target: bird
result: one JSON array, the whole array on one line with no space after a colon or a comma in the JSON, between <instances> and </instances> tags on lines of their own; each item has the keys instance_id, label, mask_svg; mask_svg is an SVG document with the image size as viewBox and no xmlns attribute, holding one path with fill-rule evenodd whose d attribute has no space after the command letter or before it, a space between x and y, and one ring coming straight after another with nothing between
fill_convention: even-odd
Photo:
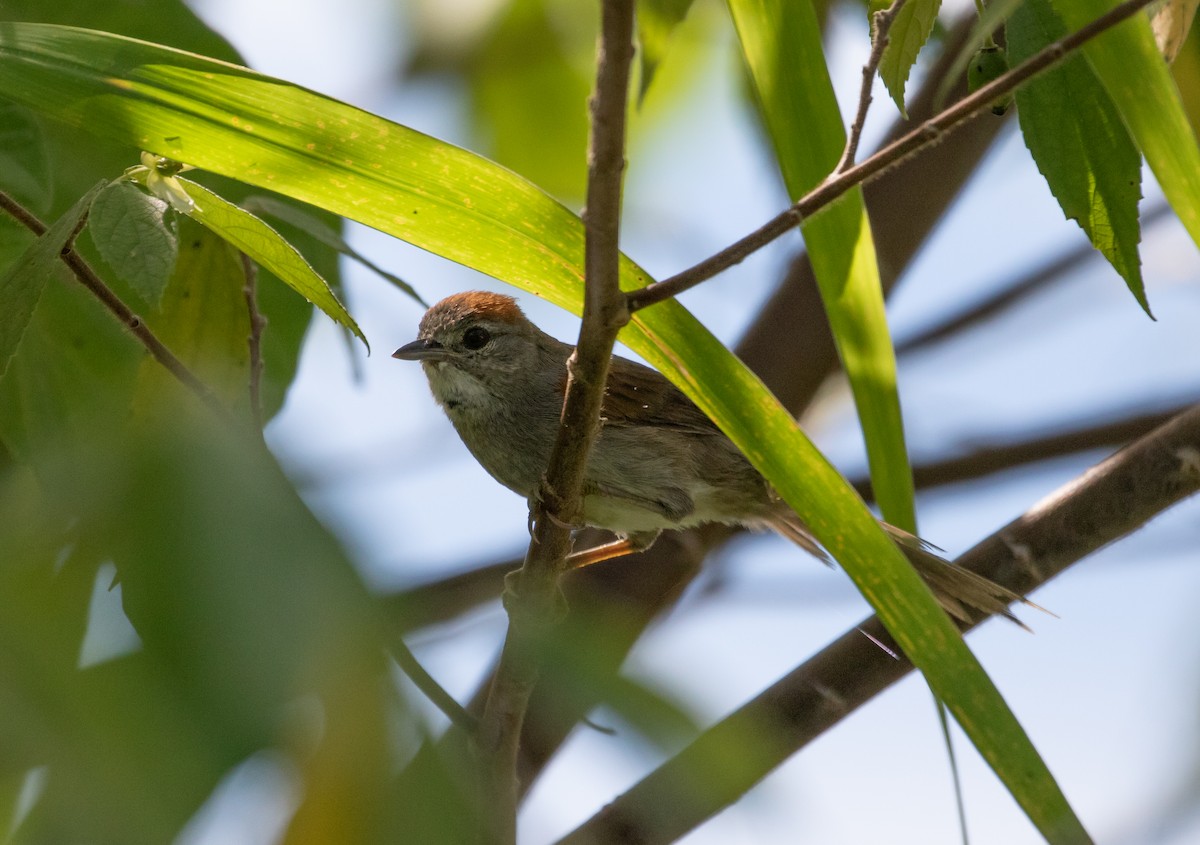
<instances>
[{"instance_id":1,"label":"bird","mask_svg":"<svg viewBox=\"0 0 1200 845\"><path fill-rule=\"evenodd\" d=\"M617 541L570 555L569 566L585 566L650 547L663 531L686 529L710 523L774 530L826 564L834 562L801 519L708 416L660 372L614 354L604 392L599 431L587 460L581 502L582 523L617 534ZM417 339L395 350L393 358L420 362L433 396L472 455L496 481L532 502L537 495L557 433L568 377L567 362L575 347L546 333L528 319L513 297L494 292L472 291L453 294L430 307L420 322ZM880 522L952 618L968 624L983 615L999 614L1016 621L1009 604L1028 601L1006 588L941 558L932 545L894 526Z\"/></svg>"}]
</instances>

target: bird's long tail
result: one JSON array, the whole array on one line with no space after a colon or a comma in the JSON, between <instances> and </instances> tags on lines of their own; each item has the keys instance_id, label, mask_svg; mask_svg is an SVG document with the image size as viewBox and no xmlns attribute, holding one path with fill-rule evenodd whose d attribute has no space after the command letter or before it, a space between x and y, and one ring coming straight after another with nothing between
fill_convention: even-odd
<instances>
[{"instance_id":1,"label":"bird's long tail","mask_svg":"<svg viewBox=\"0 0 1200 845\"><path fill-rule=\"evenodd\" d=\"M1012 612L1009 606L1018 602L1037 607L1020 595L982 576L952 564L935 553L933 546L913 535L886 523L881 523L950 616L968 625L987 615L1000 615L1029 630ZM819 545L802 520L781 501L780 506L766 522L771 528L829 565L835 563L827 551Z\"/></svg>"}]
</instances>

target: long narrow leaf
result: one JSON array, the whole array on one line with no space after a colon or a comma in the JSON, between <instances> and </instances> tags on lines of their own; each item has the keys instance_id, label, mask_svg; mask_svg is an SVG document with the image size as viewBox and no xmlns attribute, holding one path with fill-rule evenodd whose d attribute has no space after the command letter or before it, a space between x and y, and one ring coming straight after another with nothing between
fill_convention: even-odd
<instances>
[{"instance_id":1,"label":"long narrow leaf","mask_svg":"<svg viewBox=\"0 0 1200 845\"><path fill-rule=\"evenodd\" d=\"M850 381L865 439L873 487L885 519L914 531L913 487L896 388L895 358L888 329L874 243L860 189L855 189L832 207L802 224L802 230L844 368ZM774 0L732 0L729 4L789 194L794 201L820 182L835 168L846 142L842 119L824 61L818 21L809 0L791 3Z\"/></svg>"},{"instance_id":2,"label":"long narrow leaf","mask_svg":"<svg viewBox=\"0 0 1200 845\"><path fill-rule=\"evenodd\" d=\"M366 337L326 282L291 244L258 217L224 199L200 185L185 179L180 180L196 204L187 214L269 270L336 322L350 330L366 344Z\"/></svg>"},{"instance_id":3,"label":"long narrow leaf","mask_svg":"<svg viewBox=\"0 0 1200 845\"><path fill-rule=\"evenodd\" d=\"M869 561L865 567L843 561L846 570L983 755L1032 820L1051 842L1078 842L1087 837L1050 772L994 685L911 568L893 554ZM805 224L803 230L842 357L853 386L869 448L874 444L873 478L882 466L910 481L895 388L895 364L885 317L874 249L860 189ZM844 142L841 119L824 62L818 22L807 0L729 0L740 38L790 192L795 198L817 183L838 161ZM928 651L912 653L910 642ZM877 590L885 578L887 591Z\"/></svg>"}]
</instances>

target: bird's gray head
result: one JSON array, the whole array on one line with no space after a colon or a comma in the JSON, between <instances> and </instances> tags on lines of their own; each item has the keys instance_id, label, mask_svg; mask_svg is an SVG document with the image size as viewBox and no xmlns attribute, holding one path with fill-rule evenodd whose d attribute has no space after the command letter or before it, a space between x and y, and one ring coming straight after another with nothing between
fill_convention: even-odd
<instances>
[{"instance_id":1,"label":"bird's gray head","mask_svg":"<svg viewBox=\"0 0 1200 845\"><path fill-rule=\"evenodd\" d=\"M471 291L450 296L431 307L421 320L418 339L396 350L392 357L421 362L436 398L443 403L474 398L472 394L493 390L498 382L520 377L536 365L539 330L528 320L512 297L490 292Z\"/></svg>"}]
</instances>

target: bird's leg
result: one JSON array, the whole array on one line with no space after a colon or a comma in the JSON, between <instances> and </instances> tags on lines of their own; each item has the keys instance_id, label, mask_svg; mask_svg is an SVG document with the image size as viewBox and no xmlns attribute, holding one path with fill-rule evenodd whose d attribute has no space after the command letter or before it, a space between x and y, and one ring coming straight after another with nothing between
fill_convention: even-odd
<instances>
[{"instance_id":1,"label":"bird's leg","mask_svg":"<svg viewBox=\"0 0 1200 845\"><path fill-rule=\"evenodd\" d=\"M565 566L567 570L577 569L619 557L644 551L652 546L657 539L660 531L637 533L614 541L570 554L565 561Z\"/></svg>"}]
</instances>

